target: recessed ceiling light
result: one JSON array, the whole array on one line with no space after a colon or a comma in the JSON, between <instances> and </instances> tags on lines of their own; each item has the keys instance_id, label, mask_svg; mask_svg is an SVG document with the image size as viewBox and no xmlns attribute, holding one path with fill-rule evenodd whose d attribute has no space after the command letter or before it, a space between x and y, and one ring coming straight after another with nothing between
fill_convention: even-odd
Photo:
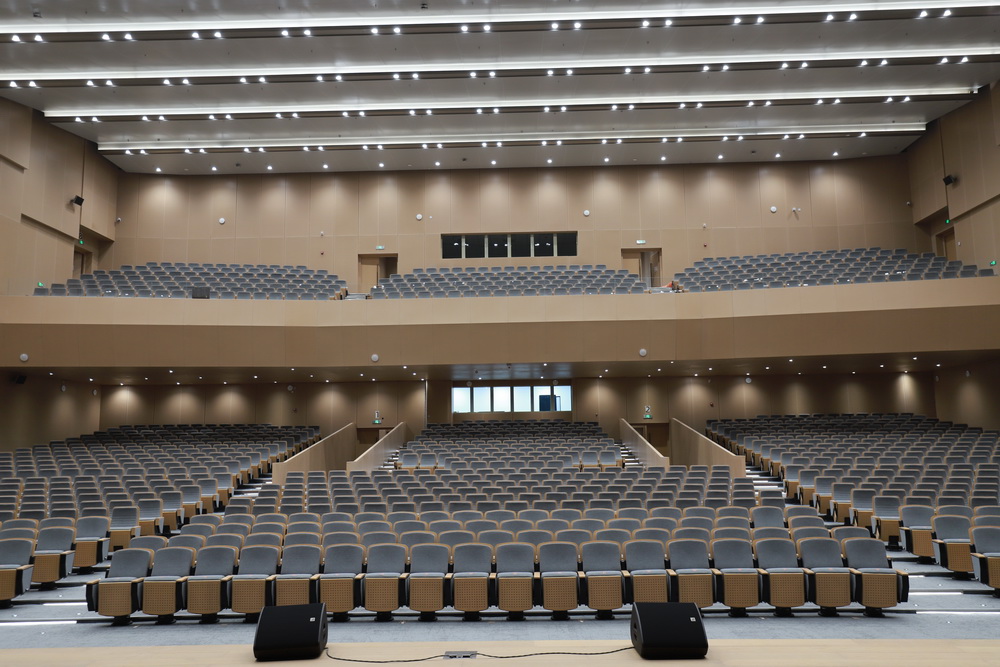
<instances>
[{"instance_id":1,"label":"recessed ceiling light","mask_svg":"<svg viewBox=\"0 0 1000 667\"><path fill-rule=\"evenodd\" d=\"M491 165L496 165L496 160L491 160Z\"/></svg>"},{"instance_id":2,"label":"recessed ceiling light","mask_svg":"<svg viewBox=\"0 0 1000 667\"><path fill-rule=\"evenodd\" d=\"M741 19L740 17L735 17L733 22L735 26L736 25L740 24L742 20Z\"/></svg>"},{"instance_id":3,"label":"recessed ceiling light","mask_svg":"<svg viewBox=\"0 0 1000 667\"><path fill-rule=\"evenodd\" d=\"M664 24L665 27L668 27L672 25L672 20L670 19L665 19Z\"/></svg>"},{"instance_id":4,"label":"recessed ceiling light","mask_svg":"<svg viewBox=\"0 0 1000 667\"><path fill-rule=\"evenodd\" d=\"M780 69L786 69L788 68L788 64L787 62L783 62L780 67Z\"/></svg>"},{"instance_id":5,"label":"recessed ceiling light","mask_svg":"<svg viewBox=\"0 0 1000 667\"><path fill-rule=\"evenodd\" d=\"M559 24L555 22L554 22L552 23L551 24L551 29L554 30L558 30Z\"/></svg>"},{"instance_id":6,"label":"recessed ceiling light","mask_svg":"<svg viewBox=\"0 0 1000 667\"><path fill-rule=\"evenodd\" d=\"M385 167L384 163L381 163L381 162L377 165L381 168L383 168Z\"/></svg>"},{"instance_id":7,"label":"recessed ceiling light","mask_svg":"<svg viewBox=\"0 0 1000 667\"><path fill-rule=\"evenodd\" d=\"M855 13L851 13L848 18L849 22L850 21L856 20L857 16L857 14Z\"/></svg>"},{"instance_id":8,"label":"recessed ceiling light","mask_svg":"<svg viewBox=\"0 0 1000 667\"><path fill-rule=\"evenodd\" d=\"M436 161L435 164L435 166L439 166L438 167L442 164L438 161Z\"/></svg>"},{"instance_id":9,"label":"recessed ceiling light","mask_svg":"<svg viewBox=\"0 0 1000 667\"><path fill-rule=\"evenodd\" d=\"M721 160L724 159L724 155L723 154L719 154L717 157L717 159Z\"/></svg>"},{"instance_id":10,"label":"recessed ceiling light","mask_svg":"<svg viewBox=\"0 0 1000 667\"><path fill-rule=\"evenodd\" d=\"M159 173L162 171L160 167L156 167L155 170L158 174Z\"/></svg>"},{"instance_id":11,"label":"recessed ceiling light","mask_svg":"<svg viewBox=\"0 0 1000 667\"><path fill-rule=\"evenodd\" d=\"M272 166L273 165L267 165L267 170L269 170L269 171L273 169Z\"/></svg>"},{"instance_id":12,"label":"recessed ceiling light","mask_svg":"<svg viewBox=\"0 0 1000 667\"><path fill-rule=\"evenodd\" d=\"M833 157L837 157L839 156L839 152L838 151L834 151L832 154Z\"/></svg>"},{"instance_id":13,"label":"recessed ceiling light","mask_svg":"<svg viewBox=\"0 0 1000 667\"><path fill-rule=\"evenodd\" d=\"M329 165L325 163L322 166L323 169L328 169L329 167Z\"/></svg>"},{"instance_id":14,"label":"recessed ceiling light","mask_svg":"<svg viewBox=\"0 0 1000 667\"><path fill-rule=\"evenodd\" d=\"M103 35L102 33L101 39L104 41L111 41L111 37L108 33L104 33ZM15 41L20 41L19 39Z\"/></svg>"},{"instance_id":15,"label":"recessed ceiling light","mask_svg":"<svg viewBox=\"0 0 1000 667\"><path fill-rule=\"evenodd\" d=\"M217 171L217 167L213 165L210 170L214 172Z\"/></svg>"},{"instance_id":16,"label":"recessed ceiling light","mask_svg":"<svg viewBox=\"0 0 1000 667\"><path fill-rule=\"evenodd\" d=\"M289 33L287 29L283 29L280 34L284 37L288 37L289 35Z\"/></svg>"},{"instance_id":17,"label":"recessed ceiling light","mask_svg":"<svg viewBox=\"0 0 1000 667\"><path fill-rule=\"evenodd\" d=\"M952 13L950 9L945 9L943 13L942 14L943 17L949 17Z\"/></svg>"},{"instance_id":18,"label":"recessed ceiling light","mask_svg":"<svg viewBox=\"0 0 1000 667\"><path fill-rule=\"evenodd\" d=\"M401 34L401 29L399 26L395 26L394 28L393 26L393 33L399 35L397 34Z\"/></svg>"},{"instance_id":19,"label":"recessed ceiling light","mask_svg":"<svg viewBox=\"0 0 1000 667\"><path fill-rule=\"evenodd\" d=\"M645 28L649 27L650 23L649 20L643 20L641 24L641 27Z\"/></svg>"},{"instance_id":20,"label":"recessed ceiling light","mask_svg":"<svg viewBox=\"0 0 1000 667\"><path fill-rule=\"evenodd\" d=\"M574 26L573 24L574 29L578 30L581 29L582 25L580 22L574 22Z\"/></svg>"},{"instance_id":21,"label":"recessed ceiling light","mask_svg":"<svg viewBox=\"0 0 1000 667\"><path fill-rule=\"evenodd\" d=\"M604 157L603 161L606 163L608 163L610 160L610 158L608 157Z\"/></svg>"},{"instance_id":22,"label":"recessed ceiling light","mask_svg":"<svg viewBox=\"0 0 1000 667\"><path fill-rule=\"evenodd\" d=\"M216 30L213 34L214 37L218 39L221 39L223 36L221 32L217 31Z\"/></svg>"},{"instance_id":23,"label":"recessed ceiling light","mask_svg":"<svg viewBox=\"0 0 1000 667\"><path fill-rule=\"evenodd\" d=\"M781 158L781 154L780 153L776 153L775 156L775 158Z\"/></svg>"},{"instance_id":24,"label":"recessed ceiling light","mask_svg":"<svg viewBox=\"0 0 1000 667\"><path fill-rule=\"evenodd\" d=\"M379 31L378 27L372 27L370 30L371 34L378 34L379 32Z\"/></svg>"},{"instance_id":25,"label":"recessed ceiling light","mask_svg":"<svg viewBox=\"0 0 1000 667\"><path fill-rule=\"evenodd\" d=\"M491 30L491 25L489 24L484 24L483 27L483 31L486 32L490 32Z\"/></svg>"},{"instance_id":26,"label":"recessed ceiling light","mask_svg":"<svg viewBox=\"0 0 1000 667\"><path fill-rule=\"evenodd\" d=\"M547 163L550 164L552 164L553 161L550 157L548 160L547 158Z\"/></svg>"}]
</instances>

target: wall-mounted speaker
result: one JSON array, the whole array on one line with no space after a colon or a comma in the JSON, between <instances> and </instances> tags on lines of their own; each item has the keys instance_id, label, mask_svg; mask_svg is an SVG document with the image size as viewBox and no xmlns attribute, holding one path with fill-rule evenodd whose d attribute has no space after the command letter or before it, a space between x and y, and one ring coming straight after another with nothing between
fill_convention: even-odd
<instances>
[{"instance_id":1,"label":"wall-mounted speaker","mask_svg":"<svg viewBox=\"0 0 1000 667\"><path fill-rule=\"evenodd\" d=\"M951 185L957 182L957 177L949 174L942 178L943 182L946 186Z\"/></svg>"},{"instance_id":2,"label":"wall-mounted speaker","mask_svg":"<svg viewBox=\"0 0 1000 667\"><path fill-rule=\"evenodd\" d=\"M85 201L83 197L79 195L75 195L71 200L72 203L78 206L82 206L84 202Z\"/></svg>"},{"instance_id":3,"label":"wall-mounted speaker","mask_svg":"<svg viewBox=\"0 0 1000 667\"><path fill-rule=\"evenodd\" d=\"M265 606L260 614L253 645L254 656L259 661L305 659L318 658L326 648L328 631L325 603L312 604L279 606Z\"/></svg>"},{"instance_id":4,"label":"wall-mounted speaker","mask_svg":"<svg viewBox=\"0 0 1000 667\"><path fill-rule=\"evenodd\" d=\"M191 288L191 299L210 299L210 288L207 286L196 286Z\"/></svg>"},{"instance_id":5,"label":"wall-mounted speaker","mask_svg":"<svg viewBox=\"0 0 1000 667\"><path fill-rule=\"evenodd\" d=\"M635 602L632 607L631 626L631 635L633 646L643 659L689 659L704 658L708 651L708 642L699 608L693 603Z\"/></svg>"}]
</instances>

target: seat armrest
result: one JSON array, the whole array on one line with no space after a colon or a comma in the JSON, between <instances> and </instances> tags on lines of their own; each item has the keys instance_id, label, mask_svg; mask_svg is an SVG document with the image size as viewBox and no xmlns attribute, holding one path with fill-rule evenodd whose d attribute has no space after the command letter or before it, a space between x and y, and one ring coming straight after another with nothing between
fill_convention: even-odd
<instances>
[{"instance_id":1,"label":"seat armrest","mask_svg":"<svg viewBox=\"0 0 1000 667\"><path fill-rule=\"evenodd\" d=\"M668 575L672 577L677 576L677 574L674 570L670 569L667 569L666 571Z\"/></svg>"},{"instance_id":2,"label":"seat armrest","mask_svg":"<svg viewBox=\"0 0 1000 667\"><path fill-rule=\"evenodd\" d=\"M813 575L815 574L811 569L803 567L803 572L807 575Z\"/></svg>"},{"instance_id":3,"label":"seat armrest","mask_svg":"<svg viewBox=\"0 0 1000 667\"><path fill-rule=\"evenodd\" d=\"M711 569L711 573L715 576L722 576L723 574L720 569L714 568L709 568Z\"/></svg>"},{"instance_id":4,"label":"seat armrest","mask_svg":"<svg viewBox=\"0 0 1000 667\"><path fill-rule=\"evenodd\" d=\"M854 568L848 568L850 573L853 575L859 576L863 574L863 573L858 570Z\"/></svg>"}]
</instances>

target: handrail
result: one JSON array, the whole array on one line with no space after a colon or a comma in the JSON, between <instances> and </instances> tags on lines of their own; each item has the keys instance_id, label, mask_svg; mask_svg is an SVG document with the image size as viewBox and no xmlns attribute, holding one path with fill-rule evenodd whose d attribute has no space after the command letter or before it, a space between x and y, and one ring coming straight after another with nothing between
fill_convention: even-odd
<instances>
[{"instance_id":1,"label":"handrail","mask_svg":"<svg viewBox=\"0 0 1000 667\"><path fill-rule=\"evenodd\" d=\"M662 455L625 420L619 419L620 437L622 444L629 448L635 457L647 467L652 468L665 468L670 466L670 459Z\"/></svg>"},{"instance_id":2,"label":"handrail","mask_svg":"<svg viewBox=\"0 0 1000 667\"><path fill-rule=\"evenodd\" d=\"M673 417L670 424L670 449L672 457L674 463L687 466L696 465L726 465L730 467L732 478L741 478L746 476L745 459L731 452L677 419Z\"/></svg>"},{"instance_id":3,"label":"handrail","mask_svg":"<svg viewBox=\"0 0 1000 667\"><path fill-rule=\"evenodd\" d=\"M335 469L342 469L353 454L357 443L357 430L354 423L352 422L284 461L276 463L272 466L272 482L278 484L284 484L288 472L328 471Z\"/></svg>"},{"instance_id":4,"label":"handrail","mask_svg":"<svg viewBox=\"0 0 1000 667\"><path fill-rule=\"evenodd\" d=\"M355 459L347 462L346 467L347 472L360 471L371 472L383 464L389 452L400 449L408 440L408 429L405 422L401 422L375 443L367 450Z\"/></svg>"}]
</instances>

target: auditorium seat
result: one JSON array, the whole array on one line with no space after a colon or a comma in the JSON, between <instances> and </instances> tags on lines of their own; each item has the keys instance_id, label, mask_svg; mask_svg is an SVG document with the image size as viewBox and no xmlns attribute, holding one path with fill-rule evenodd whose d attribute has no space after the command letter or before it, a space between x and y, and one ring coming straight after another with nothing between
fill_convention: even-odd
<instances>
[{"instance_id":1,"label":"auditorium seat","mask_svg":"<svg viewBox=\"0 0 1000 667\"><path fill-rule=\"evenodd\" d=\"M753 546L758 566L763 572L763 600L775 607L775 616L788 616L792 614L792 609L804 605L808 599L808 571L800 566L796 546L791 540L779 538L771 538L755 541Z\"/></svg>"},{"instance_id":2,"label":"auditorium seat","mask_svg":"<svg viewBox=\"0 0 1000 667\"><path fill-rule=\"evenodd\" d=\"M30 588L33 573L32 554L35 545L34 539L14 538L0 539L0 608L10 607L14 598L22 594Z\"/></svg>"},{"instance_id":3,"label":"auditorium seat","mask_svg":"<svg viewBox=\"0 0 1000 667\"><path fill-rule=\"evenodd\" d=\"M398 544L378 543L369 548L367 554L367 571L362 581L364 606L367 610L376 612L376 619L383 621L391 620L393 612L405 603L404 574L406 570L407 556L406 547Z\"/></svg>"},{"instance_id":4,"label":"auditorium seat","mask_svg":"<svg viewBox=\"0 0 1000 667\"><path fill-rule=\"evenodd\" d=\"M712 559L715 568L720 573L716 578L716 588L718 601L729 607L731 616L746 616L746 608L755 606L760 603L762 588L760 571L755 567L751 541L742 539L716 539L711 542Z\"/></svg>"},{"instance_id":5,"label":"auditorium seat","mask_svg":"<svg viewBox=\"0 0 1000 667\"><path fill-rule=\"evenodd\" d=\"M229 607L229 584L235 571L239 550L235 547L223 545L211 545L200 549L197 553L194 573L187 580L184 593L188 612L202 616L201 621L207 623L216 623L218 613Z\"/></svg>"},{"instance_id":6,"label":"auditorium seat","mask_svg":"<svg viewBox=\"0 0 1000 667\"><path fill-rule=\"evenodd\" d=\"M444 608L447 602L446 578L448 574L451 555L451 549L446 544L419 544L410 549L410 563L409 572L406 578L406 593L407 605L411 610L419 612L422 620L433 620L436 612Z\"/></svg>"},{"instance_id":7,"label":"auditorium seat","mask_svg":"<svg viewBox=\"0 0 1000 667\"><path fill-rule=\"evenodd\" d=\"M942 566L959 576L966 576L974 571L971 556L971 521L968 517L959 515L943 515L939 514L932 517L931 522L934 537L932 541L935 561Z\"/></svg>"},{"instance_id":8,"label":"auditorium seat","mask_svg":"<svg viewBox=\"0 0 1000 667\"><path fill-rule=\"evenodd\" d=\"M326 604L328 613L332 614L334 620L346 620L348 612L356 608L361 597L361 583L363 575L365 553L364 548L356 544L337 544L326 548L322 573L319 578L319 602Z\"/></svg>"},{"instance_id":9,"label":"auditorium seat","mask_svg":"<svg viewBox=\"0 0 1000 667\"><path fill-rule=\"evenodd\" d=\"M55 583L66 576L72 571L74 552L73 547L75 540L75 528L66 526L49 526L39 530L33 553L33 569L31 581L38 584L43 588L49 588L54 587Z\"/></svg>"},{"instance_id":10,"label":"auditorium seat","mask_svg":"<svg viewBox=\"0 0 1000 667\"><path fill-rule=\"evenodd\" d=\"M465 620L477 620L481 612L489 608L491 600L491 594L495 580L492 570L493 550L490 545L480 543L458 544L453 551L452 562L452 574L448 575L451 603L454 609L463 612Z\"/></svg>"},{"instance_id":11,"label":"auditorium seat","mask_svg":"<svg viewBox=\"0 0 1000 667\"><path fill-rule=\"evenodd\" d=\"M882 616L882 609L892 607L908 600L909 582L907 572L893 569L886 554L885 544L876 538L855 538L843 541L843 548L847 565L853 570L854 580L855 600L864 606L866 616Z\"/></svg>"},{"instance_id":12,"label":"auditorium seat","mask_svg":"<svg viewBox=\"0 0 1000 667\"><path fill-rule=\"evenodd\" d=\"M184 546L168 546L157 551L153 560L152 571L143 581L140 607L143 613L157 616L157 624L168 624L174 622L174 614L185 608L185 585L194 568L196 549Z\"/></svg>"},{"instance_id":13,"label":"auditorium seat","mask_svg":"<svg viewBox=\"0 0 1000 667\"><path fill-rule=\"evenodd\" d=\"M667 556L669 564L668 574L670 578L671 602L691 602L700 607L708 607L716 602L715 579L717 572L711 569L708 543L707 539L680 539L674 538L667 545Z\"/></svg>"},{"instance_id":14,"label":"auditorium seat","mask_svg":"<svg viewBox=\"0 0 1000 667\"><path fill-rule=\"evenodd\" d=\"M114 625L125 625L131 622L130 616L138 609L142 591L142 580L149 574L153 558L152 550L138 548L124 548L112 554L110 566L104 579L92 580L86 584L87 611L92 611L102 616L112 616Z\"/></svg>"},{"instance_id":15,"label":"auditorium seat","mask_svg":"<svg viewBox=\"0 0 1000 667\"><path fill-rule=\"evenodd\" d=\"M809 538L801 541L798 545L802 564L807 570L809 581L808 588L811 602L820 607L820 616L836 616L837 608L850 605L854 598L854 579L851 571L844 563L840 542L832 538Z\"/></svg>"},{"instance_id":16,"label":"auditorium seat","mask_svg":"<svg viewBox=\"0 0 1000 667\"><path fill-rule=\"evenodd\" d=\"M523 619L523 613L534 606L533 594L535 577L535 550L532 545L509 542L497 545L495 551L497 594L497 608L507 612L509 619Z\"/></svg>"}]
</instances>

